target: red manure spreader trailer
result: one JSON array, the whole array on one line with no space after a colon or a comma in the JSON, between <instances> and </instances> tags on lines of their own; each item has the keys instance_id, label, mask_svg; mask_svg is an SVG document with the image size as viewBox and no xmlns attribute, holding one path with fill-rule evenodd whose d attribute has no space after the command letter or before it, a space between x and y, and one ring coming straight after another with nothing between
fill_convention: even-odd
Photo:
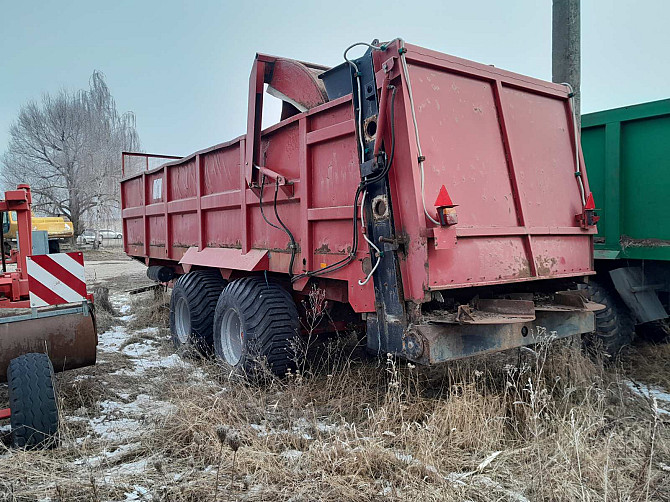
<instances>
[{"instance_id":1,"label":"red manure spreader trailer","mask_svg":"<svg viewBox=\"0 0 670 502\"><path fill-rule=\"evenodd\" d=\"M301 336L302 301L315 287L324 292L335 325L357 323L366 328L367 348L373 353L391 353L425 365L536 343L549 333L558 338L594 332L594 311L603 307L587 300L586 278L593 274L593 240L596 218L576 131L569 88L550 83L396 41L368 44L364 56L349 60L334 68L258 54L251 70L246 135L141 172L128 172L138 155L149 165L150 155L125 153L121 193L125 253L149 265L148 275L159 282L175 282L171 298L171 328L176 346L213 346L216 355L241 373L253 371L263 359L277 375L294 367ZM283 101L281 122L261 131L264 89Z\"/></svg>"}]
</instances>

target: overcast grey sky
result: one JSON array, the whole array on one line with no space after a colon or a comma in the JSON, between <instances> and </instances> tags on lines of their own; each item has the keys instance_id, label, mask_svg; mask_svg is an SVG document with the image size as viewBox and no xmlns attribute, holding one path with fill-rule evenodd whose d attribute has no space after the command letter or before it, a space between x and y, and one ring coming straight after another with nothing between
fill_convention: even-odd
<instances>
[{"instance_id":1,"label":"overcast grey sky","mask_svg":"<svg viewBox=\"0 0 670 502\"><path fill-rule=\"evenodd\" d=\"M134 111L144 151L182 155L242 135L246 126L248 79L254 52L263 52L335 66L342 61L342 50L352 42L402 37L410 43L544 79L551 80L551 0L459 1L309 1L287 0L272 2L244 1L97 1L93 0L33 1L0 0L0 14L4 21L0 30L0 153L6 148L9 127L24 102L64 87L73 90L86 87L93 70L102 70L120 111ZM586 112L670 97L670 67L668 63L670 3L664 0L624 1L582 0L582 112Z\"/></svg>"}]
</instances>

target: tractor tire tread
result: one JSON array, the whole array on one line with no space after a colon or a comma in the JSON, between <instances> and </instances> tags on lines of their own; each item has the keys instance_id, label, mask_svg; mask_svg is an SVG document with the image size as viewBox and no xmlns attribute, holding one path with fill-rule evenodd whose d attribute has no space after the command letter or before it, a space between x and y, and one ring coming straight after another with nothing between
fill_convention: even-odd
<instances>
[{"instance_id":1,"label":"tractor tire tread","mask_svg":"<svg viewBox=\"0 0 670 502\"><path fill-rule=\"evenodd\" d=\"M299 326L297 306L289 292L277 282L261 277L254 276L239 279L229 283L222 293L217 305L215 318L216 330L220 328L224 312L230 307L236 308L244 328L246 350L237 368L247 374L254 374L259 368L259 363L264 360L274 375L283 376L291 369L295 369Z\"/></svg>"},{"instance_id":2,"label":"tractor tire tread","mask_svg":"<svg viewBox=\"0 0 670 502\"><path fill-rule=\"evenodd\" d=\"M59 421L58 410L53 378L54 373L52 365L47 355L39 353L28 353L11 360L7 370L11 416L10 416L12 443L14 447L34 449L32 448L51 447L56 445L55 437L57 433Z\"/></svg>"},{"instance_id":3,"label":"tractor tire tread","mask_svg":"<svg viewBox=\"0 0 670 502\"><path fill-rule=\"evenodd\" d=\"M630 345L633 341L635 330L634 322L630 312L626 306L618 297L616 291L593 280L588 284L588 292L592 301L605 305L605 309L595 313L596 330L587 340L590 345L599 345L602 350L611 357L616 357L624 347Z\"/></svg>"},{"instance_id":4,"label":"tractor tire tread","mask_svg":"<svg viewBox=\"0 0 670 502\"><path fill-rule=\"evenodd\" d=\"M189 309L193 340L198 349L205 351L212 343L213 315L219 296L227 284L218 270L196 270L181 276L175 283L172 294L172 300L183 294L186 297ZM170 323L173 342L176 348L180 349L182 345L175 334L174 309L174 302L171 300L170 311Z\"/></svg>"}]
</instances>

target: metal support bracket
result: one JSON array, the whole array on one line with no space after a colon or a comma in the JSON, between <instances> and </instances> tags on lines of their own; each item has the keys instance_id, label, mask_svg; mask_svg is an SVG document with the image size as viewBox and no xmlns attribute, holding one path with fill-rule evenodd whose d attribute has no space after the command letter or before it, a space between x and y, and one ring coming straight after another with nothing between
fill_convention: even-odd
<instances>
[{"instance_id":1,"label":"metal support bracket","mask_svg":"<svg viewBox=\"0 0 670 502\"><path fill-rule=\"evenodd\" d=\"M364 212L366 226L364 230L372 242L382 251L378 255L373 248L369 249L372 263L380 261L372 277L375 294L375 313L367 316L367 345L370 352L378 353L407 354L407 342L406 338L407 318L400 274L398 251L400 246L395 232L389 179L387 175L381 180L367 185ZM392 94L389 90L388 72L385 78L378 80L374 70L372 51L368 50L363 56L355 61L359 71L363 95L360 100L362 108L360 115L362 124L357 124L359 138L362 137L365 147L360 160L360 170L361 178L375 176L376 167L383 167L377 161L385 156L381 153L382 139L388 128L387 123L388 108ZM358 84L352 70L352 85L354 107L358 107ZM369 134L369 127L371 123L375 123L375 134ZM358 118L358 109L354 115Z\"/></svg>"}]
</instances>

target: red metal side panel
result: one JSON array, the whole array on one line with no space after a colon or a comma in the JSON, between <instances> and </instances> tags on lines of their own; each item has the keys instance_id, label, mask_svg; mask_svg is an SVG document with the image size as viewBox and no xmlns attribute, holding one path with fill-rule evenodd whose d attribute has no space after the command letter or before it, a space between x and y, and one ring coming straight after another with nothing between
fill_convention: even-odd
<instances>
[{"instance_id":1,"label":"red metal side panel","mask_svg":"<svg viewBox=\"0 0 670 502\"><path fill-rule=\"evenodd\" d=\"M195 159L192 159L183 164L172 165L168 170L169 186L169 200L172 201L185 199L197 196Z\"/></svg>"},{"instance_id":2,"label":"red metal side panel","mask_svg":"<svg viewBox=\"0 0 670 502\"><path fill-rule=\"evenodd\" d=\"M458 205L458 227L489 226L516 226L517 220L503 142L491 83L474 79L470 77L413 65L410 70L422 148L426 159L426 204L432 212L438 191L444 183L453 201Z\"/></svg>"},{"instance_id":3,"label":"red metal side panel","mask_svg":"<svg viewBox=\"0 0 670 502\"><path fill-rule=\"evenodd\" d=\"M160 258L182 263L186 269L194 265L253 271L263 269L286 274L290 259L289 240L284 232L267 224L261 213L259 201L260 189L247 187L243 177L244 140L236 140L195 154L182 160L168 163L155 170L128 178L122 182L123 218L126 226L127 254L151 260ZM289 179L292 185L277 189L272 179L267 178L263 193L264 216L272 223L278 225L274 210L274 198L277 191L277 211L294 235L300 250L294 265L294 274L336 263L350 253L352 240L353 197L359 182L359 170L351 100L345 97L286 120L264 131L262 136L261 157L265 165ZM348 300L358 312L374 311L374 296L371 282L362 288L357 281L363 277L362 263L369 256L367 246L361 245L356 259L349 267L330 274L328 278L342 280L348 284ZM162 196L153 200L154 182L162 178ZM245 239L250 252L243 252Z\"/></svg>"},{"instance_id":4,"label":"red metal side panel","mask_svg":"<svg viewBox=\"0 0 670 502\"><path fill-rule=\"evenodd\" d=\"M457 207L456 244L452 249L436 249L432 240L428 239L428 289L442 289L476 285L487 285L533 279L589 274L592 269L590 246L593 230L583 231L575 221L575 215L582 211L580 191L575 175L575 144L567 92L560 87L516 75L489 67L412 47L407 54L420 138L425 162L425 201L430 214L436 218L434 203L441 186L445 186ZM405 288L418 298L417 284L407 284ZM429 238L433 224L424 220Z\"/></svg>"},{"instance_id":5,"label":"red metal side panel","mask_svg":"<svg viewBox=\"0 0 670 502\"><path fill-rule=\"evenodd\" d=\"M237 222L241 221L240 196L240 175L241 163L239 141L235 144L200 155L202 174L202 202L201 207L203 220L202 224L205 230L204 243L205 247L226 247L241 248L242 230ZM192 245L198 246L197 235Z\"/></svg>"},{"instance_id":6,"label":"red metal side panel","mask_svg":"<svg viewBox=\"0 0 670 502\"><path fill-rule=\"evenodd\" d=\"M143 204L143 180L142 175L125 181L121 185L124 214L123 213L124 233L124 242L126 253L132 256L144 256L144 243Z\"/></svg>"},{"instance_id":7,"label":"red metal side panel","mask_svg":"<svg viewBox=\"0 0 670 502\"><path fill-rule=\"evenodd\" d=\"M576 226L574 216L582 211L582 205L578 184L574 174L575 170L574 137L566 112L567 100L554 99L523 90L503 86L502 100L510 143L518 176L521 199L524 203L527 226L572 227Z\"/></svg>"}]
</instances>

